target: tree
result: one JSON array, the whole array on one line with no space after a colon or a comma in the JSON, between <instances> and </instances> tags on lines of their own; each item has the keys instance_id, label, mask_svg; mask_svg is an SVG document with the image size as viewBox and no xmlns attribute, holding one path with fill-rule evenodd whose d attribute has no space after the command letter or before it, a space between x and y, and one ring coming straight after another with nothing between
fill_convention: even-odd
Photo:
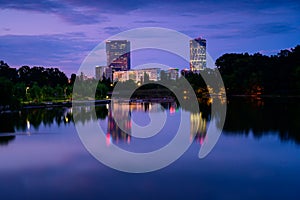
<instances>
[{"instance_id":1,"label":"tree","mask_svg":"<svg viewBox=\"0 0 300 200\"><path fill-rule=\"evenodd\" d=\"M57 84L55 88L54 89L54 96L57 98L62 98L64 95L64 88L62 87L58 84L58 86Z\"/></svg>"},{"instance_id":2,"label":"tree","mask_svg":"<svg viewBox=\"0 0 300 200\"><path fill-rule=\"evenodd\" d=\"M26 99L26 87L24 83L20 82L18 83L16 83L13 87L13 94L18 100L22 101Z\"/></svg>"},{"instance_id":3,"label":"tree","mask_svg":"<svg viewBox=\"0 0 300 200\"><path fill-rule=\"evenodd\" d=\"M17 70L13 68L10 68L8 64L6 63L3 62L5 61L0 61L0 77L4 77L9 80L13 82L15 82L17 79Z\"/></svg>"},{"instance_id":4,"label":"tree","mask_svg":"<svg viewBox=\"0 0 300 200\"><path fill-rule=\"evenodd\" d=\"M96 98L99 99L106 97L108 90L107 86L104 84L99 82L96 89Z\"/></svg>"},{"instance_id":5,"label":"tree","mask_svg":"<svg viewBox=\"0 0 300 200\"><path fill-rule=\"evenodd\" d=\"M0 106L6 106L10 105L10 104L12 100L13 92L12 94L13 84L11 81L4 77L0 77L0 86L1 90L0 95Z\"/></svg>"},{"instance_id":6,"label":"tree","mask_svg":"<svg viewBox=\"0 0 300 200\"><path fill-rule=\"evenodd\" d=\"M41 89L36 82L35 82L31 88L29 88L29 91L28 91L30 95L31 100L33 100L35 102L40 102L42 99L42 93Z\"/></svg>"},{"instance_id":7,"label":"tree","mask_svg":"<svg viewBox=\"0 0 300 200\"><path fill-rule=\"evenodd\" d=\"M70 83L70 85L73 85L76 79L76 74L71 74Z\"/></svg>"},{"instance_id":8,"label":"tree","mask_svg":"<svg viewBox=\"0 0 300 200\"><path fill-rule=\"evenodd\" d=\"M19 79L18 81L21 82L26 83L24 84L29 85L31 81L30 78L30 70L31 70L29 66L24 66L20 67L17 71Z\"/></svg>"},{"instance_id":9,"label":"tree","mask_svg":"<svg viewBox=\"0 0 300 200\"><path fill-rule=\"evenodd\" d=\"M42 89L42 98L44 101L48 101L53 99L54 95L54 89L52 87L48 86L43 86Z\"/></svg>"},{"instance_id":10,"label":"tree","mask_svg":"<svg viewBox=\"0 0 300 200\"><path fill-rule=\"evenodd\" d=\"M300 46L296 46L293 50L281 50L276 56L265 56L258 53L252 55L246 54L225 54L216 60L216 64L222 76L228 94L268 94L291 95L300 94L299 78L300 56Z\"/></svg>"}]
</instances>

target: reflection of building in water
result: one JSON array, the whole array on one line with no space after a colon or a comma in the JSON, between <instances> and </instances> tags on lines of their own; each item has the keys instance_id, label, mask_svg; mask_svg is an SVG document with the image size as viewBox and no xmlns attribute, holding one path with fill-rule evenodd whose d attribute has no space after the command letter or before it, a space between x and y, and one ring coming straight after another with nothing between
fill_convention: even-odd
<instances>
[{"instance_id":1,"label":"reflection of building in water","mask_svg":"<svg viewBox=\"0 0 300 200\"><path fill-rule=\"evenodd\" d=\"M163 107L164 107L163 105L159 103L143 102L141 103L131 103L130 106L130 110L133 111L143 111L147 112L145 111L158 112L162 112L163 110L162 106Z\"/></svg>"},{"instance_id":2,"label":"reflection of building in water","mask_svg":"<svg viewBox=\"0 0 300 200\"><path fill-rule=\"evenodd\" d=\"M201 112L199 113L191 113L190 118L190 135L195 137L196 138L194 139L202 144L205 138L206 134L206 127L207 129L206 119L202 118L202 114Z\"/></svg>"},{"instance_id":3,"label":"reflection of building in water","mask_svg":"<svg viewBox=\"0 0 300 200\"><path fill-rule=\"evenodd\" d=\"M119 103L114 103L112 102L109 107L108 118L107 134L106 136L107 140L107 144L109 144L111 140L111 137L114 141L118 142L120 140L122 140L126 142L130 142L131 125L131 112L128 108L129 104Z\"/></svg>"},{"instance_id":4,"label":"reflection of building in water","mask_svg":"<svg viewBox=\"0 0 300 200\"><path fill-rule=\"evenodd\" d=\"M130 136L132 129L131 113L134 112L141 112L139 111L146 112L163 112L164 108L158 103L151 103L147 102L139 103L133 103L129 104L116 101L111 101L111 105L110 103L108 109L109 110L107 119L108 119L107 131L106 138L106 142L108 146L112 141L117 142L121 141L129 143L131 139L131 136ZM174 104L170 104L170 108L174 108L175 110L175 104L173 103Z\"/></svg>"}]
</instances>

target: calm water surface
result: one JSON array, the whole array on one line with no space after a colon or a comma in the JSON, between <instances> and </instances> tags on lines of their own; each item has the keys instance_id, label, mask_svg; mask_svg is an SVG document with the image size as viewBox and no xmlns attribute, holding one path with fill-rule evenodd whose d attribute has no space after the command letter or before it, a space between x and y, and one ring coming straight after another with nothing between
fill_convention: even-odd
<instances>
[{"instance_id":1,"label":"calm water surface","mask_svg":"<svg viewBox=\"0 0 300 200\"><path fill-rule=\"evenodd\" d=\"M0 189L2 199L176 199L252 199L256 198L289 199L299 199L300 171L300 104L298 99L272 99L254 100L238 98L229 100L226 122L221 136L217 144L207 157L203 159L198 159L198 152L205 138L207 127L211 124L218 127L218 123L212 124L215 120L211 118L208 102L200 104L201 113L196 113L186 108L182 108L175 103L167 104L134 104L130 106L130 114L123 111L127 104L104 105L96 107L97 118L91 118L88 106L81 108L86 114L81 123L87 125L92 121L96 120L105 132L107 145L113 143L124 149L135 152L148 152L161 148L173 139L180 121L180 112L189 113L191 121L186 133L195 137L190 148L182 157L169 166L161 170L144 174L132 174L116 171L102 164L89 154L79 139L72 117L74 113L73 108L29 109L14 113L0 113ZM147 139L140 139L131 137L119 128L113 119L118 118L123 119L126 131L132 131L132 120L143 127L150 123L149 113L158 118L166 118L165 125L159 134ZM200 122L197 127L192 123L195 119ZM112 105L117 112L112 114Z\"/></svg>"}]
</instances>

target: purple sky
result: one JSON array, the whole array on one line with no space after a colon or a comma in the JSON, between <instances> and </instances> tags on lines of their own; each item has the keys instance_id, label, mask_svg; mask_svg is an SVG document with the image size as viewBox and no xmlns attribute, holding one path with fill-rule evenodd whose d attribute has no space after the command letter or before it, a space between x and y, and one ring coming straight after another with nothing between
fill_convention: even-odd
<instances>
[{"instance_id":1,"label":"purple sky","mask_svg":"<svg viewBox=\"0 0 300 200\"><path fill-rule=\"evenodd\" d=\"M207 50L214 59L225 53L238 52L247 52L251 53L260 52L264 54L276 54L279 50L293 47L300 43L300 1L256 0L245 1L241 0L226 1L222 0L205 1L189 0L182 1L176 0L165 1L157 0L129 0L125 1L109 0L102 0L98 1L90 0L83 1L79 0L38 0L34 1L26 0L11 1L7 0L0 0L0 60L3 60L13 67L19 67L23 65L51 67L58 67L68 75L77 72L82 61L95 46L110 36L128 29L153 26L173 29L188 35L193 38L201 36L207 39Z\"/></svg>"}]
</instances>

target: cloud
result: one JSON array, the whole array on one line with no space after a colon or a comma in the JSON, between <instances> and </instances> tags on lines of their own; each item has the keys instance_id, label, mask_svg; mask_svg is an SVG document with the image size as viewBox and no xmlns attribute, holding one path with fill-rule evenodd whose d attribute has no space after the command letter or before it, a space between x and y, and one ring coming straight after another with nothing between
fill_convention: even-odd
<instances>
[{"instance_id":1,"label":"cloud","mask_svg":"<svg viewBox=\"0 0 300 200\"><path fill-rule=\"evenodd\" d=\"M143 24L152 24L161 23L161 21L153 20L138 20L134 21L134 23Z\"/></svg>"},{"instance_id":2,"label":"cloud","mask_svg":"<svg viewBox=\"0 0 300 200\"><path fill-rule=\"evenodd\" d=\"M237 12L247 14L252 13L257 15L266 13L275 15L284 10L289 10L298 11L300 7L300 2L295 0L288 0L284 1L276 0L256 0L255 2L251 0L235 0L231 1L217 0L208 1L190 0L174 0L170 1L150 0L146 1L142 0L129 0L125 1L115 0L84 0L86 1L78 0L42 0L16 0L12 1L4 0L0 0L0 9L13 9L55 14L67 21L74 24L94 24L109 21L109 14L125 15L136 11L142 13L150 13L154 16L168 16L169 12L178 16L190 18L195 18L200 15L208 15L222 13L233 14ZM160 21L150 20L136 20L135 23L160 23Z\"/></svg>"},{"instance_id":3,"label":"cloud","mask_svg":"<svg viewBox=\"0 0 300 200\"><path fill-rule=\"evenodd\" d=\"M108 21L107 20L107 18L103 16L96 12L90 12L92 8L86 7L78 8L65 3L61 3L54 1L47 0L43 1L35 0L37 1L24 1L19 0L15 1L0 1L1 9L9 9L22 10L34 12L47 13L52 13L57 15L61 18L70 23L79 25L84 24L91 24Z\"/></svg>"},{"instance_id":4,"label":"cloud","mask_svg":"<svg viewBox=\"0 0 300 200\"><path fill-rule=\"evenodd\" d=\"M213 30L218 30L230 27L234 27L239 26L243 24L241 21L233 21L235 22L229 21L231 22L227 22L219 23L221 22L215 23L206 24L196 25L193 27L198 28Z\"/></svg>"},{"instance_id":5,"label":"cloud","mask_svg":"<svg viewBox=\"0 0 300 200\"><path fill-rule=\"evenodd\" d=\"M296 28L288 24L284 23L279 23L273 22L271 23L259 24L255 25L255 27L254 28L262 33L267 34L272 34L285 33L290 32L296 30Z\"/></svg>"},{"instance_id":6,"label":"cloud","mask_svg":"<svg viewBox=\"0 0 300 200\"><path fill-rule=\"evenodd\" d=\"M122 32L122 28L121 27L113 26L108 26L110 27L105 27L103 28L105 33L111 35L112 35Z\"/></svg>"},{"instance_id":7,"label":"cloud","mask_svg":"<svg viewBox=\"0 0 300 200\"><path fill-rule=\"evenodd\" d=\"M128 29L144 26L161 26L177 30L187 34L192 37L204 36L208 40L209 48L216 48L212 51L218 52L226 50L233 51L242 47L256 49L259 42L259 49L275 49L293 45L300 40L296 32L299 32L300 18L299 12L300 6L300 1L292 0L235 0L231 1L219 0L203 1L195 0L174 0L170 1L152 0L129 0L125 1L113 0L60 0L16 0L12 1L6 0L0 0L0 12L1 19L6 19L0 30L3 37L0 37L0 47L2 59L9 63L14 63L14 65L31 64L51 65L65 62L64 66L78 66L86 53L96 45L98 39L102 39ZM32 23L32 19L41 13L45 14L45 18L38 18L37 22ZM278 38L282 39L280 46L274 44L274 38ZM62 33L54 35L36 35L36 34ZM258 38L255 42L250 43L249 39ZM63 34L69 31L80 31L75 33ZM16 15L20 10L25 11L20 15ZM14 16L10 22L8 16ZM51 19L46 24L44 19ZM5 35L12 32L16 35ZM4 15L9 11L12 15ZM28 20L24 20L28 14Z\"/></svg>"},{"instance_id":8,"label":"cloud","mask_svg":"<svg viewBox=\"0 0 300 200\"><path fill-rule=\"evenodd\" d=\"M44 1L36 0L13 0L15 1L0 0L0 4L2 9L6 8L24 10L28 10L42 12L56 13L60 13L63 11L69 11L76 12L76 10L81 8L86 9L92 11L100 11L107 13L126 13L131 11L142 7L148 4L148 1L138 0L130 0L126 1L114 0L101 0L97 1L93 0L84 0L86 1L78 0L60 0L62 1L54 0L42 0ZM92 13L86 14L88 13L82 13L82 15L88 15Z\"/></svg>"},{"instance_id":9,"label":"cloud","mask_svg":"<svg viewBox=\"0 0 300 200\"><path fill-rule=\"evenodd\" d=\"M63 34L49 35L39 35L33 36L21 35L10 35L0 36L0 49L1 55L0 60L3 60L12 66L33 65L43 66L47 67L51 66L66 67L63 69L73 69L72 71L77 68L78 69L81 63L85 57L97 44L93 42L87 41L85 40L84 33L78 32L74 33Z\"/></svg>"},{"instance_id":10,"label":"cloud","mask_svg":"<svg viewBox=\"0 0 300 200\"><path fill-rule=\"evenodd\" d=\"M68 0L64 2L66 2L71 5L81 7L91 7L96 9L94 10L101 10L102 12L111 13L117 13L122 14L127 13L134 10L139 9L152 3L156 1L156 0L152 1L136 0L129 0L125 1L115 0L96 0L98 1L92 0L84 0L86 1L78 0Z\"/></svg>"},{"instance_id":11,"label":"cloud","mask_svg":"<svg viewBox=\"0 0 300 200\"><path fill-rule=\"evenodd\" d=\"M2 28L2 30L7 32L11 30L10 28Z\"/></svg>"},{"instance_id":12,"label":"cloud","mask_svg":"<svg viewBox=\"0 0 300 200\"><path fill-rule=\"evenodd\" d=\"M288 33L297 31L297 28L292 25L286 23L276 22L272 22L270 23L260 23L244 26L246 25L241 24L233 27L229 26L225 28L224 28L219 32L214 32L216 33L210 35L210 38L215 39L237 39L254 38L264 36L270 36L276 34L282 34L280 33L288 34ZM217 26L211 26L211 28L216 29L220 25L215 25Z\"/></svg>"}]
</instances>

